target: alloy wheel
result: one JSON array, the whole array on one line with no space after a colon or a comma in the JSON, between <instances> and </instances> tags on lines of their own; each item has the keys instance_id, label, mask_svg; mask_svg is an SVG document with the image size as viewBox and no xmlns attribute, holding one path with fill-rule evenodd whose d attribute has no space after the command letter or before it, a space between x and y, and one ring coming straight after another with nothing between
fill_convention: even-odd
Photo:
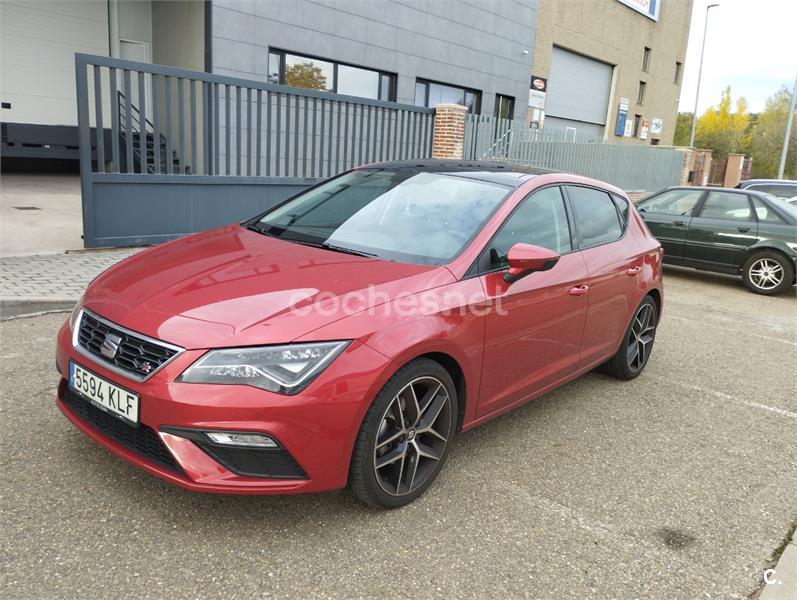
<instances>
[{"instance_id":1,"label":"alloy wheel","mask_svg":"<svg viewBox=\"0 0 797 600\"><path fill-rule=\"evenodd\" d=\"M629 368L634 372L641 370L645 365L650 353L655 335L656 322L656 316L654 308L651 304L647 303L641 306L635 316L631 328L627 342L627 359Z\"/></svg>"},{"instance_id":2,"label":"alloy wheel","mask_svg":"<svg viewBox=\"0 0 797 600\"><path fill-rule=\"evenodd\" d=\"M433 475L437 464L443 456L445 448L452 434L451 399L445 385L435 377L425 376L411 381L394 396L383 415L377 435L374 451L374 469L378 483L386 493L397 496L405 495L419 488Z\"/></svg>"},{"instance_id":3,"label":"alloy wheel","mask_svg":"<svg viewBox=\"0 0 797 600\"><path fill-rule=\"evenodd\" d=\"M782 283L784 275L783 267L775 260L768 258L761 258L753 263L749 268L749 280L756 288L768 291L776 288Z\"/></svg>"}]
</instances>

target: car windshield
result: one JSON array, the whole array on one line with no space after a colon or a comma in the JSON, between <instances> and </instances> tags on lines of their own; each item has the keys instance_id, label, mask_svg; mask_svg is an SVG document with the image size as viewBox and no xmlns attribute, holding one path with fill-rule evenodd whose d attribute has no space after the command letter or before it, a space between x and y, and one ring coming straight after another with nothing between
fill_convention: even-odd
<instances>
[{"instance_id":1,"label":"car windshield","mask_svg":"<svg viewBox=\"0 0 797 600\"><path fill-rule=\"evenodd\" d=\"M277 207L258 220L250 223L250 227L267 235L304 244L402 262L435 265L444 264L460 253L513 188L503 185L473 178L461 173L428 172L415 169L370 169L352 171L314 188Z\"/></svg>"}]
</instances>

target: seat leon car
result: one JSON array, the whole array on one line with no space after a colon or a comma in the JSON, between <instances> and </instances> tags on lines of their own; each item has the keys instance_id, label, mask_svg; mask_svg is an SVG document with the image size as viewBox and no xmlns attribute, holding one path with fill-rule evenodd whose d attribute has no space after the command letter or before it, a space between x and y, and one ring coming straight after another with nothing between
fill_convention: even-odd
<instances>
[{"instance_id":1,"label":"seat leon car","mask_svg":"<svg viewBox=\"0 0 797 600\"><path fill-rule=\"evenodd\" d=\"M589 178L523 170L495 163L426 162L376 164L349 171L312 187L251 220L175 240L137 253L96 278L58 335L57 364L61 376L56 405L74 425L107 449L150 473L189 490L238 494L282 494L350 488L359 499L383 507L403 506L426 491L442 467L456 434L520 405L599 366L620 379L636 378L649 360L662 307L662 250L622 191Z\"/></svg>"},{"instance_id":2,"label":"seat leon car","mask_svg":"<svg viewBox=\"0 0 797 600\"><path fill-rule=\"evenodd\" d=\"M666 189L639 202L638 209L651 231L663 244L665 263L721 273L741 275L747 288L757 294L774 295L791 288L795 282L795 266L797 259L797 208L772 195L748 190L701 187L676 187Z\"/></svg>"}]
</instances>

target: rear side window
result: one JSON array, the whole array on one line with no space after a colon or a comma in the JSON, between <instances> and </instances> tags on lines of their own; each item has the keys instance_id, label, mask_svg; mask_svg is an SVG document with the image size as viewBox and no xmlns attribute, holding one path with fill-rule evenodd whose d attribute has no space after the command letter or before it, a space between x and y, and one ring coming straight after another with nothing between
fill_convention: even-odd
<instances>
[{"instance_id":1,"label":"rear side window","mask_svg":"<svg viewBox=\"0 0 797 600\"><path fill-rule=\"evenodd\" d=\"M550 187L538 191L525 198L517 208L507 219L501 227L486 250L489 254L490 270L506 268L508 251L514 244L523 243L535 245L555 251L561 254L572 250L570 232L561 192L559 187Z\"/></svg>"},{"instance_id":2,"label":"rear side window","mask_svg":"<svg viewBox=\"0 0 797 600\"><path fill-rule=\"evenodd\" d=\"M703 206L700 216L706 218L727 219L731 220L752 221L754 220L747 195L742 193L724 192L710 192Z\"/></svg>"},{"instance_id":3,"label":"rear side window","mask_svg":"<svg viewBox=\"0 0 797 600\"><path fill-rule=\"evenodd\" d=\"M585 248L610 242L620 238L623 231L617 209L612 199L608 193L594 189L585 187L568 186L567 191L570 199L577 231L581 241L581 247Z\"/></svg>"},{"instance_id":4,"label":"rear side window","mask_svg":"<svg viewBox=\"0 0 797 600\"><path fill-rule=\"evenodd\" d=\"M770 208L761 200L753 196L752 198L757 216L759 222L784 224L785 222L775 211Z\"/></svg>"},{"instance_id":5,"label":"rear side window","mask_svg":"<svg viewBox=\"0 0 797 600\"><path fill-rule=\"evenodd\" d=\"M619 213L620 213L621 225L623 229L626 227L628 220L628 212L629 208L628 201L623 198L616 196L612 195L612 199Z\"/></svg>"}]
</instances>

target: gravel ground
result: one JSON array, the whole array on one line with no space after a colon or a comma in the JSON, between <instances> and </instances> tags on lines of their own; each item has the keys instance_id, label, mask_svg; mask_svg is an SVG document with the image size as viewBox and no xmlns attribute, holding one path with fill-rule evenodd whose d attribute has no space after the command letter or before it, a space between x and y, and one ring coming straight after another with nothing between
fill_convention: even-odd
<instances>
[{"instance_id":1,"label":"gravel ground","mask_svg":"<svg viewBox=\"0 0 797 600\"><path fill-rule=\"evenodd\" d=\"M743 598L757 589L771 554L782 541L797 513L797 402L794 371L797 342L797 301L793 294L772 298L751 295L734 279L667 270L665 316L645 375L625 384L594 373L458 438L440 478L426 496L404 509L384 513L361 506L347 492L297 497L226 497L190 494L146 475L104 451L73 428L54 406L53 340L64 314L0 322L2 441L2 567L0 586L7 598L367 597L702 598Z\"/></svg>"}]
</instances>

